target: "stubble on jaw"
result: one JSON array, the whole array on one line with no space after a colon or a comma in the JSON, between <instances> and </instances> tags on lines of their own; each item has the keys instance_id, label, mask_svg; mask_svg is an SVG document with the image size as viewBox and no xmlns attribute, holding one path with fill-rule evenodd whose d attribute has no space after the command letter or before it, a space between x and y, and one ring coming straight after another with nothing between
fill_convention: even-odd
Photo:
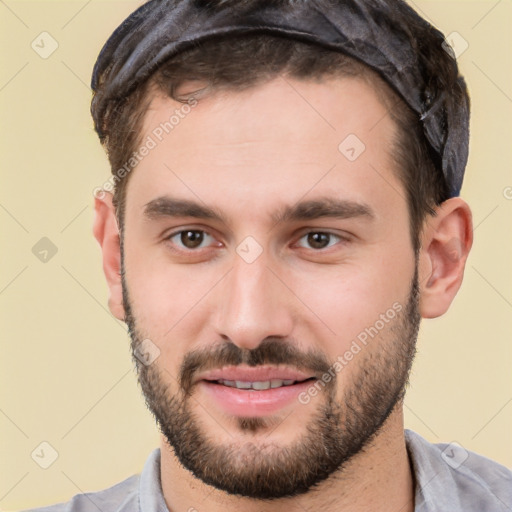
<instances>
[{"instance_id":1,"label":"stubble on jaw","mask_svg":"<svg viewBox=\"0 0 512 512\"><path fill-rule=\"evenodd\" d=\"M353 381L345 384L342 397L336 401L338 377L333 378L315 399L316 409L304 428L305 432L295 441L285 446L266 439L276 427L275 417L239 417L234 420L238 431L247 435L247 442L219 444L213 435L205 431L203 422L196 414L206 406L198 404L194 392L194 378L199 371L230 365L247 364L251 366L266 364L283 364L316 373L327 373L330 366L324 354L311 351L305 354L287 341L276 339L266 339L254 350L241 349L230 342L185 354L177 379L178 391L173 393L165 382L169 380L156 363L146 367L134 356L139 380L146 402L167 442L182 465L201 481L229 494L262 500L271 500L304 494L335 473L339 473L355 455L363 451L380 430L394 408L403 398L415 352L415 346L420 322L418 272L417 264L406 307L397 315L395 324L389 330L390 339L379 340L365 350L372 350L356 359L359 366L352 372ZM123 277L123 294L133 353L145 337L138 326L131 307L127 286Z\"/></svg>"}]
</instances>

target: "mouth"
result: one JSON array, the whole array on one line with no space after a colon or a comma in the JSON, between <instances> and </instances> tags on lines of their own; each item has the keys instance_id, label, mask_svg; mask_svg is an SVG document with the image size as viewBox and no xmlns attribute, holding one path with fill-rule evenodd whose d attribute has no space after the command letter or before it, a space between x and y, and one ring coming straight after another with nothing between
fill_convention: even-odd
<instances>
[{"instance_id":1,"label":"mouth","mask_svg":"<svg viewBox=\"0 0 512 512\"><path fill-rule=\"evenodd\" d=\"M283 379L275 379L263 381L248 381L230 380L222 379L210 381L206 379L205 380L210 383L225 386L242 390L257 391L280 388L287 386L292 386L299 383L316 380L312 377L303 380Z\"/></svg>"},{"instance_id":2,"label":"mouth","mask_svg":"<svg viewBox=\"0 0 512 512\"><path fill-rule=\"evenodd\" d=\"M262 390L279 388L285 386L289 386L309 380L317 378L313 373L307 373L290 367L265 365L254 367L242 365L240 366L231 366L208 371L199 375L197 381L203 380L208 382L235 388L242 389Z\"/></svg>"},{"instance_id":3,"label":"mouth","mask_svg":"<svg viewBox=\"0 0 512 512\"><path fill-rule=\"evenodd\" d=\"M208 405L215 407L231 416L260 417L276 413L286 407L300 404L298 397L301 392L305 392L318 379L313 375L289 368L281 367L259 366L261 367L229 367L210 371L200 375L196 382L201 393L204 393L208 400Z\"/></svg>"}]
</instances>

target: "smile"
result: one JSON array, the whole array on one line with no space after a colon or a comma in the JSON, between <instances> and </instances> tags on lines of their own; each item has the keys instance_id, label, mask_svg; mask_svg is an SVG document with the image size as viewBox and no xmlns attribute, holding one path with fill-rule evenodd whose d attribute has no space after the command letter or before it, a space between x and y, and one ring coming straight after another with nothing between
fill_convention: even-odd
<instances>
[{"instance_id":1,"label":"smile","mask_svg":"<svg viewBox=\"0 0 512 512\"><path fill-rule=\"evenodd\" d=\"M299 382L304 382L290 379L285 380L279 379L275 379L264 381L256 381L252 382L242 381L237 381L220 379L214 382L218 383L218 384L239 389L250 390L262 390L279 388L285 386L290 386Z\"/></svg>"}]
</instances>

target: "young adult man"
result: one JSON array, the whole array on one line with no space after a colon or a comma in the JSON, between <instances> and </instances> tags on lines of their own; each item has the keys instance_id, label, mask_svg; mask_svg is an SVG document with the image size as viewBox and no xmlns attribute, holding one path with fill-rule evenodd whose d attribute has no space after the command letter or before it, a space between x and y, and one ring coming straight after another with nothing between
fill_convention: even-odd
<instances>
[{"instance_id":1,"label":"young adult man","mask_svg":"<svg viewBox=\"0 0 512 512\"><path fill-rule=\"evenodd\" d=\"M161 446L149 456L142 473L101 492L81 495L47 510L157 511L339 511L466 511L503 510L512 507L512 475L506 468L473 453L463 463L456 447L431 444L403 426L403 398L414 354L420 319L444 315L459 289L472 240L471 212L459 194L467 158L469 102L464 82L441 34L398 0L238 1L152 1L143 5L116 30L100 54L94 71L92 112L96 129L111 161L112 179L96 192L95 235L101 246L112 314L127 323L142 391L162 433Z\"/></svg>"}]
</instances>

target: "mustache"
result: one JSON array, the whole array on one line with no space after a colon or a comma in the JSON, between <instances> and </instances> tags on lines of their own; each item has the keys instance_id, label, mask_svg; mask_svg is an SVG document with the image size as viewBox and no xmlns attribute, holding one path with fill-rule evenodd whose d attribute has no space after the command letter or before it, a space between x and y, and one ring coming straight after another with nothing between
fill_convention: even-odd
<instances>
[{"instance_id":1,"label":"mustache","mask_svg":"<svg viewBox=\"0 0 512 512\"><path fill-rule=\"evenodd\" d=\"M292 342L270 337L264 340L254 349L242 349L230 341L207 348L194 350L186 354L180 366L178 382L187 396L191 392L194 378L197 373L228 366L234 366L245 365L253 367L263 365L285 365L301 371L313 372L317 374L327 373L331 365L323 353L311 349L304 353Z\"/></svg>"}]
</instances>

